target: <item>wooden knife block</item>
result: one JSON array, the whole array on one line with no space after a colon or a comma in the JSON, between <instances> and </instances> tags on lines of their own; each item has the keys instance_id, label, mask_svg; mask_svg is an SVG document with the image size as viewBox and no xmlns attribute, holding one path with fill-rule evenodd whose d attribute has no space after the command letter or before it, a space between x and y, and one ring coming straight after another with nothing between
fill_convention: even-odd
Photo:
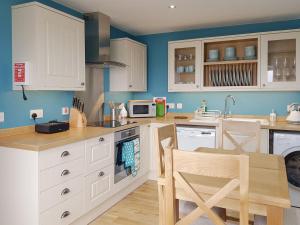
<instances>
[{"instance_id":1,"label":"wooden knife block","mask_svg":"<svg viewBox=\"0 0 300 225\"><path fill-rule=\"evenodd\" d=\"M70 122L70 127L77 128L82 128L87 126L87 120L85 114L81 112L77 109L73 108L72 107L70 111L69 124Z\"/></svg>"}]
</instances>

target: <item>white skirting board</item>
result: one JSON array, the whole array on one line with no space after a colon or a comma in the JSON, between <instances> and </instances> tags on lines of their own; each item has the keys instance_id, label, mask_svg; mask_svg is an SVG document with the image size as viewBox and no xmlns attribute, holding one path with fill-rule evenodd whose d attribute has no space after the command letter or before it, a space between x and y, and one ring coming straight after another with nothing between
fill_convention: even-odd
<instances>
[{"instance_id":1,"label":"white skirting board","mask_svg":"<svg viewBox=\"0 0 300 225\"><path fill-rule=\"evenodd\" d=\"M73 225L87 225L101 215L110 208L124 198L129 194L146 182L148 180L148 176L144 175L139 178L133 183L123 189L103 203L98 207L92 210L88 213L84 215L71 224Z\"/></svg>"}]
</instances>

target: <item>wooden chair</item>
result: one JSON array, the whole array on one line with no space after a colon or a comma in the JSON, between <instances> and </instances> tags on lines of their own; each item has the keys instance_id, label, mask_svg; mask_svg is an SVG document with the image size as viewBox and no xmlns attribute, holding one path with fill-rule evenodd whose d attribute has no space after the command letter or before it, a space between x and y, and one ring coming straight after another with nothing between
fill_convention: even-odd
<instances>
[{"instance_id":1,"label":"wooden chair","mask_svg":"<svg viewBox=\"0 0 300 225\"><path fill-rule=\"evenodd\" d=\"M260 122L233 121L227 120L222 120L221 126L222 128L222 134L220 147L224 149L227 149L234 150L241 153L245 152L250 149L246 149L247 145L251 147L250 151L260 152ZM228 144L232 146L233 147L228 147ZM251 142L251 146L249 145Z\"/></svg>"},{"instance_id":2,"label":"wooden chair","mask_svg":"<svg viewBox=\"0 0 300 225\"><path fill-rule=\"evenodd\" d=\"M187 225L193 223L196 219L204 214L216 225L223 225L225 224L221 218L212 211L212 207L219 203L220 201L234 190L239 187L240 205L240 225L248 225L248 207L249 173L249 156L245 155L236 155L195 152L191 152L176 150L178 149L167 148L165 151L165 180L160 182L165 184L166 225ZM196 176L201 178L196 181L201 183L204 177L209 178L225 178L230 180L206 201L198 194L188 178L190 176ZM176 223L175 201L177 188L183 189L185 194L186 195L197 204L198 208L177 222Z\"/></svg>"},{"instance_id":3,"label":"wooden chair","mask_svg":"<svg viewBox=\"0 0 300 225\"><path fill-rule=\"evenodd\" d=\"M177 144L176 125L172 124L157 129L155 133L155 139L157 160L158 182L158 186L159 208L159 212L161 212L159 215L159 224L161 225L165 225L164 219L163 216L165 213L165 204L164 206L165 201L164 196L165 198L165 188L164 186L160 184L159 180L165 178L165 171L164 154L164 150L166 147L177 148Z\"/></svg>"}]
</instances>

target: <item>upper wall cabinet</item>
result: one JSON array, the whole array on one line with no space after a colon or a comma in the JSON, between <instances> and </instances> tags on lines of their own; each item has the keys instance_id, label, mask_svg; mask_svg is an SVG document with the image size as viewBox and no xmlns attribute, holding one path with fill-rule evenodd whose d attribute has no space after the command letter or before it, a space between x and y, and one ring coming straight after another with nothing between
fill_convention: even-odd
<instances>
[{"instance_id":1,"label":"upper wall cabinet","mask_svg":"<svg viewBox=\"0 0 300 225\"><path fill-rule=\"evenodd\" d=\"M121 91L140 92L147 91L147 47L143 44L132 40L127 38L117 39L111 40L111 59L125 64L127 67L110 67L110 91Z\"/></svg>"},{"instance_id":2,"label":"upper wall cabinet","mask_svg":"<svg viewBox=\"0 0 300 225\"><path fill-rule=\"evenodd\" d=\"M262 88L266 89L277 90L300 90L300 32L284 32L280 33L274 33L261 35L261 68L262 84Z\"/></svg>"},{"instance_id":3,"label":"upper wall cabinet","mask_svg":"<svg viewBox=\"0 0 300 225\"><path fill-rule=\"evenodd\" d=\"M12 7L12 21L13 43L13 64L18 63L27 63L28 67L26 74L28 82L25 88L28 90L85 90L85 59L84 26L84 21L80 19L64 13L39 3L33 2ZM14 90L19 90L21 86L17 86L14 82L13 87Z\"/></svg>"},{"instance_id":4,"label":"upper wall cabinet","mask_svg":"<svg viewBox=\"0 0 300 225\"><path fill-rule=\"evenodd\" d=\"M201 41L181 41L179 42L170 42L168 46L168 88L169 92L184 91L199 91L201 83L200 73L201 69Z\"/></svg>"},{"instance_id":5,"label":"upper wall cabinet","mask_svg":"<svg viewBox=\"0 0 300 225\"><path fill-rule=\"evenodd\" d=\"M241 36L226 38L203 40L203 65L201 75L202 84L201 89L204 90L251 90L259 87L260 81L259 71L260 73L259 61L260 57L259 53L260 41L259 35L255 36Z\"/></svg>"}]
</instances>

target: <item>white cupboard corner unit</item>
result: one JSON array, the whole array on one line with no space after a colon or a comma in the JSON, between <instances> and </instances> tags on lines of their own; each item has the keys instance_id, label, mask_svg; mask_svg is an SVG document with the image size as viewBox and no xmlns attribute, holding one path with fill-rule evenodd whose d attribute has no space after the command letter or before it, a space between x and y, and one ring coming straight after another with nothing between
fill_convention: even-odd
<instances>
[{"instance_id":1,"label":"white cupboard corner unit","mask_svg":"<svg viewBox=\"0 0 300 225\"><path fill-rule=\"evenodd\" d=\"M201 82L200 72L201 68L201 41L180 41L176 42L169 42L168 47L168 92L185 91L199 91Z\"/></svg>"},{"instance_id":2,"label":"white cupboard corner unit","mask_svg":"<svg viewBox=\"0 0 300 225\"><path fill-rule=\"evenodd\" d=\"M127 66L123 68L119 67L114 67L110 68L110 91L121 91L140 92L147 91L147 47L143 44L135 41L128 38L112 39L111 42L111 60L117 61L125 64Z\"/></svg>"},{"instance_id":3,"label":"white cupboard corner unit","mask_svg":"<svg viewBox=\"0 0 300 225\"><path fill-rule=\"evenodd\" d=\"M29 67L28 71L25 75L29 82L25 87L26 90L85 90L85 59L84 24L83 20L54 9L37 2L32 2L12 7L12 44L13 64L27 62ZM20 86L13 82L13 90L21 90Z\"/></svg>"}]
</instances>

